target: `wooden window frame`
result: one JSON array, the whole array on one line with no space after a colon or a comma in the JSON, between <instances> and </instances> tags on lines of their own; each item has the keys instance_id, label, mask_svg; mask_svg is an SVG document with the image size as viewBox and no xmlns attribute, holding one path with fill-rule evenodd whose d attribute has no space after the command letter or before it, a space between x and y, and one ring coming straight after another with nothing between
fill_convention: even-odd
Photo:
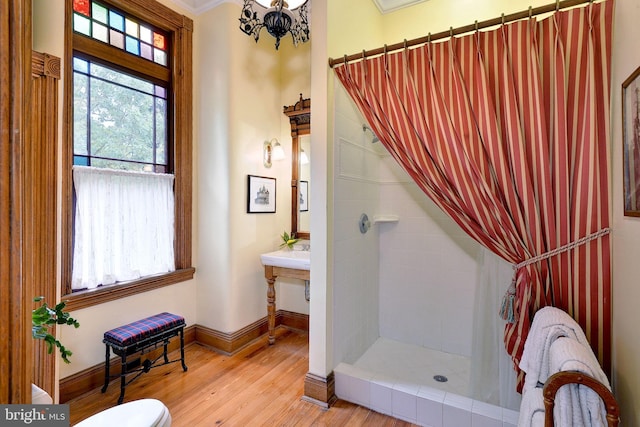
<instances>
[{"instance_id":1,"label":"wooden window frame","mask_svg":"<svg viewBox=\"0 0 640 427\"><path fill-rule=\"evenodd\" d=\"M67 308L71 311L104 303L192 279L196 270L192 266L192 103L192 55L193 21L154 0L108 0L103 2L165 31L170 39L171 48L168 71L171 79L171 90L168 96L173 104L173 112L170 116L168 126L173 147L173 161L175 204L175 253L176 271L170 273L144 277L133 281L100 287L91 290L71 292L73 254L73 183L72 176L73 154L73 71L72 62L74 49L85 37L73 33L73 0L67 0L65 11L65 57L66 69L64 77L64 119L62 157L62 219L61 256L62 300L67 301ZM154 67L150 61L146 68Z\"/></svg>"}]
</instances>

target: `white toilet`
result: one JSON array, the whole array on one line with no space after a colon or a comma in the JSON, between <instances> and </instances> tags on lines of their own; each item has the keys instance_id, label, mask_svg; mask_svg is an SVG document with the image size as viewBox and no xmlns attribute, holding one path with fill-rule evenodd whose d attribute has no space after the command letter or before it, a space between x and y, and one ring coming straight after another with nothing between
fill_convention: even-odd
<instances>
[{"instance_id":1,"label":"white toilet","mask_svg":"<svg viewBox=\"0 0 640 427\"><path fill-rule=\"evenodd\" d=\"M107 409L92 416L75 425L75 427L167 427L171 426L171 417L168 409L161 401L154 399L142 399L129 402Z\"/></svg>"}]
</instances>

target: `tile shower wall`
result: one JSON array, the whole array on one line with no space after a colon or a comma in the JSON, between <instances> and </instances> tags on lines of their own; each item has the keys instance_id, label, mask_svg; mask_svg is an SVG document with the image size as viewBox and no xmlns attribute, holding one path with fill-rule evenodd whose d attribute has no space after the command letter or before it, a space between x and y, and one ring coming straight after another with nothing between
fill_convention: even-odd
<instances>
[{"instance_id":1,"label":"tile shower wall","mask_svg":"<svg viewBox=\"0 0 640 427\"><path fill-rule=\"evenodd\" d=\"M426 196L388 154L380 160L380 201L378 209L379 213L399 215L399 223L381 224L379 233L380 245L380 303L379 307L380 325L380 335L394 340L469 357L471 353L475 291L477 282L477 259L481 246L469 237Z\"/></svg>"},{"instance_id":2,"label":"tile shower wall","mask_svg":"<svg viewBox=\"0 0 640 427\"><path fill-rule=\"evenodd\" d=\"M372 143L373 136L362 129L364 120L338 82L335 87L334 186L334 363L354 363L379 336L441 351L470 356L476 279L476 257L480 247L437 208L396 164L380 143ZM367 213L372 223L371 229L365 234L359 233L358 222L361 213ZM376 215L398 215L399 222L373 224Z\"/></svg>"},{"instance_id":3,"label":"tile shower wall","mask_svg":"<svg viewBox=\"0 0 640 427\"><path fill-rule=\"evenodd\" d=\"M378 337L378 285L379 241L378 234L373 226L365 235L359 232L359 218L362 213L367 213L371 220L377 209L379 198L379 187L377 177L379 166L379 155L365 142L362 127L363 120L342 88L336 88L335 128L336 132L334 148L335 169L334 178L334 213L333 260L334 264L333 291L334 357L335 363L343 362L354 363Z\"/></svg>"}]
</instances>

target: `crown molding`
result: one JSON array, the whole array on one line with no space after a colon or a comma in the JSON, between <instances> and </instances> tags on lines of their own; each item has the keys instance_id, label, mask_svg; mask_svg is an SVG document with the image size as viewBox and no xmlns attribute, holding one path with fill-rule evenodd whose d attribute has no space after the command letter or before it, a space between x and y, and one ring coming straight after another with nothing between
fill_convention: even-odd
<instances>
[{"instance_id":1,"label":"crown molding","mask_svg":"<svg viewBox=\"0 0 640 427\"><path fill-rule=\"evenodd\" d=\"M388 13L399 9L421 3L428 0L373 0L373 1L379 10L382 14Z\"/></svg>"},{"instance_id":2,"label":"crown molding","mask_svg":"<svg viewBox=\"0 0 640 427\"><path fill-rule=\"evenodd\" d=\"M224 3L233 3L242 6L243 2L242 0L169 0L173 3L196 15L199 15Z\"/></svg>"},{"instance_id":3,"label":"crown molding","mask_svg":"<svg viewBox=\"0 0 640 427\"><path fill-rule=\"evenodd\" d=\"M244 1L240 0L170 0L170 1L196 15L198 15L216 7L223 3L233 3L242 6ZM427 1L428 0L372 0L382 14L388 13L399 9Z\"/></svg>"}]
</instances>

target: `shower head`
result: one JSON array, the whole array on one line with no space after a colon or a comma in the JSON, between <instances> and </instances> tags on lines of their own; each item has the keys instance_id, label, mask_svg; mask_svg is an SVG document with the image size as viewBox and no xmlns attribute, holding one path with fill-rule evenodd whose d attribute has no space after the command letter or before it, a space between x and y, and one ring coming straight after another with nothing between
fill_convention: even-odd
<instances>
[{"instance_id":1,"label":"shower head","mask_svg":"<svg viewBox=\"0 0 640 427\"><path fill-rule=\"evenodd\" d=\"M368 130L370 131L373 136L372 143L375 143L379 141L379 139L369 126L368 126L365 124L363 124L362 129L363 127L363 132L365 132Z\"/></svg>"}]
</instances>

